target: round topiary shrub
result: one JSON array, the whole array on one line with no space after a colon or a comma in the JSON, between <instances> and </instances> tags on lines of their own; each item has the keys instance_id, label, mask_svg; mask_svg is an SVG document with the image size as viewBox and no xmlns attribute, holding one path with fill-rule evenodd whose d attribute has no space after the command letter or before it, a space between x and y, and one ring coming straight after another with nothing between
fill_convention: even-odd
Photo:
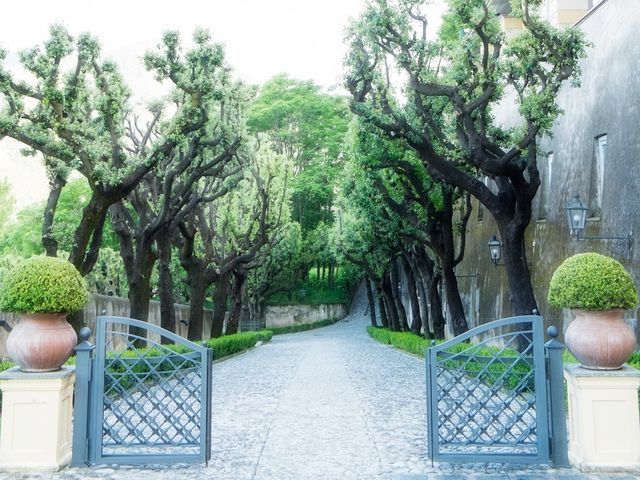
<instances>
[{"instance_id":1,"label":"round topiary shrub","mask_svg":"<svg viewBox=\"0 0 640 480\"><path fill-rule=\"evenodd\" d=\"M612 258L595 253L583 253L567 258L556 270L551 279L548 295L548 303L557 307L575 309L592 310L629 309L638 306L638 296L634 282L630 275L619 262Z\"/></svg>"},{"instance_id":2,"label":"round topiary shrub","mask_svg":"<svg viewBox=\"0 0 640 480\"><path fill-rule=\"evenodd\" d=\"M2 280L2 284L0 288L0 310L7 312L34 313L67 313L81 310L86 304L88 300L88 293L84 279L72 264L65 260L52 257L33 257L22 262L9 272Z\"/></svg>"}]
</instances>

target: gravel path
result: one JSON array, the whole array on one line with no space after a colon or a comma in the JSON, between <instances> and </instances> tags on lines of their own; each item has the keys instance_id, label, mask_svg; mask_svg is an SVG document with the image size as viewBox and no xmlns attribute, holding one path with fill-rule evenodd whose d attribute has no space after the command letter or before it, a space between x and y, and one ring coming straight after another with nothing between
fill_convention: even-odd
<instances>
[{"instance_id":1,"label":"gravel path","mask_svg":"<svg viewBox=\"0 0 640 480\"><path fill-rule=\"evenodd\" d=\"M302 480L306 479L357 480L477 479L604 478L638 478L630 475L601 477L539 468L521 470L499 465L433 465L426 459L425 396L424 366L423 361L372 341L366 333L367 318L361 313L355 313L333 326L303 333L279 336L245 354L214 365L212 459L208 466L187 466L183 465L138 467L102 466L90 469L67 469L58 473L0 474L0 479L24 479L201 480Z\"/></svg>"}]
</instances>

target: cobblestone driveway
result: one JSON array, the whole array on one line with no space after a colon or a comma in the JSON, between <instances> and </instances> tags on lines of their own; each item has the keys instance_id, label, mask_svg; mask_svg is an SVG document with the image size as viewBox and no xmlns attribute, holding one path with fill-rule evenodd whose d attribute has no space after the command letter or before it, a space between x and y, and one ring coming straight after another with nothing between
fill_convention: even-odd
<instances>
[{"instance_id":1,"label":"cobblestone driveway","mask_svg":"<svg viewBox=\"0 0 640 480\"><path fill-rule=\"evenodd\" d=\"M425 437L425 390L423 361L369 340L365 329L368 319L356 313L333 326L308 332L274 337L273 341L242 355L214 365L212 460L208 466L134 467L99 467L91 469L68 469L55 474L0 474L0 479L37 479L190 480L201 479L224 480L300 480L311 479L354 480L481 479L526 479L559 478L567 480L587 478L639 478L633 475L597 477L544 469L514 470L507 467L485 465L471 466L431 465L426 458Z\"/></svg>"}]
</instances>

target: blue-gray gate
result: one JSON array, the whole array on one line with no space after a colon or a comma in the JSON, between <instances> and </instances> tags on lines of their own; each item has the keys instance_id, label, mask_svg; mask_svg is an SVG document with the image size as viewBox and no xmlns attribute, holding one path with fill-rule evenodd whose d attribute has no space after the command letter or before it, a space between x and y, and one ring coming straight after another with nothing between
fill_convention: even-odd
<instances>
[{"instance_id":1,"label":"blue-gray gate","mask_svg":"<svg viewBox=\"0 0 640 480\"><path fill-rule=\"evenodd\" d=\"M429 348L426 356L427 390L428 453L431 460L454 462L549 463L552 445L559 445L552 462L557 466L566 466L566 425L559 425L564 421L564 405L550 404L549 385L553 387L555 401L563 402L562 390L558 396L558 380L562 386L562 345L553 339L546 347L553 350L554 368L550 372L546 360L542 316L532 315L501 319L478 327L450 340ZM554 337L558 332L551 327L550 334ZM471 344L472 337L478 341Z\"/></svg>"},{"instance_id":2,"label":"blue-gray gate","mask_svg":"<svg viewBox=\"0 0 640 480\"><path fill-rule=\"evenodd\" d=\"M102 316L97 318L96 343L95 349L87 340L91 332L86 329L80 333L84 341L77 347L77 380L74 410L74 444L72 465L95 464L138 464L206 462L210 459L211 415L211 375L212 351L159 327L134 319Z\"/></svg>"}]
</instances>

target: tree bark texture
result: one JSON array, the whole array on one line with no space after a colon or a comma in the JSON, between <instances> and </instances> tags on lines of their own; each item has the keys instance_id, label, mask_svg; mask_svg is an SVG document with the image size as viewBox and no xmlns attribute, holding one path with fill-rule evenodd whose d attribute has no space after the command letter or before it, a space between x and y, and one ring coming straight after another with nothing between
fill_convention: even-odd
<instances>
[{"instance_id":1,"label":"tree bark texture","mask_svg":"<svg viewBox=\"0 0 640 480\"><path fill-rule=\"evenodd\" d=\"M175 302L173 291L173 281L171 269L172 245L167 231L158 235L157 242L159 258L159 287L160 305L161 327L172 332L176 333L176 321L174 304ZM173 343L168 339L162 337L162 343Z\"/></svg>"},{"instance_id":2,"label":"tree bark texture","mask_svg":"<svg viewBox=\"0 0 640 480\"><path fill-rule=\"evenodd\" d=\"M211 338L216 338L222 336L223 332L227 298L229 290L229 274L224 274L219 277L214 286L213 303L214 301L213 312L213 317L211 331Z\"/></svg>"},{"instance_id":3,"label":"tree bark texture","mask_svg":"<svg viewBox=\"0 0 640 480\"><path fill-rule=\"evenodd\" d=\"M376 309L374 300L374 296L372 291L372 287L371 280L369 276L365 276L365 282L368 302L370 313L370 319L372 327L377 327L376 313Z\"/></svg>"}]
</instances>

